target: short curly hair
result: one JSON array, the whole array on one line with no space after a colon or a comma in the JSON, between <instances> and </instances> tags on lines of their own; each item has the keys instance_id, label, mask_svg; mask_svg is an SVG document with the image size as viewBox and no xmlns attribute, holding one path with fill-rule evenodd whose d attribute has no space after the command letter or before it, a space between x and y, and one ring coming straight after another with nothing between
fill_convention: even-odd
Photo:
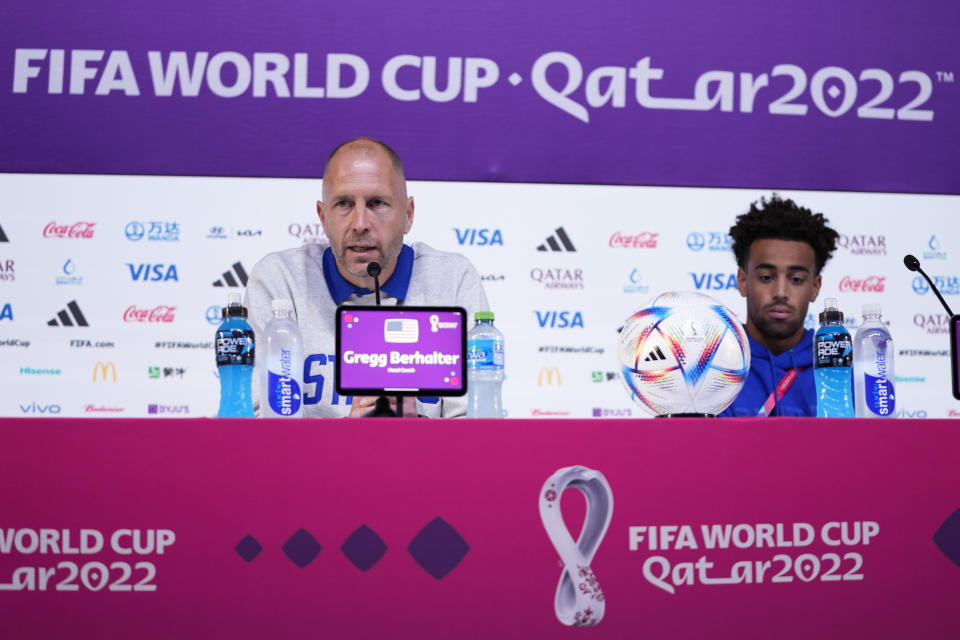
<instances>
[{"instance_id":1,"label":"short curly hair","mask_svg":"<svg viewBox=\"0 0 960 640\"><path fill-rule=\"evenodd\" d=\"M809 244L815 252L816 273L820 272L836 250L839 234L827 225L828 221L822 213L813 213L810 209L800 206L790 199L783 199L776 192L768 199L762 197L751 205L747 212L738 216L734 225L730 228L729 233L732 239L732 249L738 266L745 269L750 246L757 239L772 239L803 242Z\"/></svg>"}]
</instances>

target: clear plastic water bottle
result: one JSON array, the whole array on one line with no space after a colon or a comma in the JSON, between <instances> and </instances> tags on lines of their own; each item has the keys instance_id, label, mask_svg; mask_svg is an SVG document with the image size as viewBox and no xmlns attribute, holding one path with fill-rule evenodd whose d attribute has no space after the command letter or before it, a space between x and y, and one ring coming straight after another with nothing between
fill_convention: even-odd
<instances>
[{"instance_id":1,"label":"clear plastic water bottle","mask_svg":"<svg viewBox=\"0 0 960 640\"><path fill-rule=\"evenodd\" d=\"M838 310L836 299L826 297L824 311L819 314L820 325L815 335L814 344L814 370L817 398L817 416L834 418L851 417L855 415L852 396L852 371L853 359L850 333L843 327L843 313Z\"/></svg>"},{"instance_id":2,"label":"clear plastic water bottle","mask_svg":"<svg viewBox=\"0 0 960 640\"><path fill-rule=\"evenodd\" d=\"M271 303L273 318L267 323L259 340L260 344L261 377L260 384L260 417L302 417L302 369L304 361L302 339L296 320L292 302L286 299L274 299Z\"/></svg>"},{"instance_id":3,"label":"clear plastic water bottle","mask_svg":"<svg viewBox=\"0 0 960 640\"><path fill-rule=\"evenodd\" d=\"M853 344L856 417L891 417L895 414L894 369L894 347L891 335L881 319L881 308L879 304L865 304L862 309L864 322L857 332Z\"/></svg>"},{"instance_id":4,"label":"clear plastic water bottle","mask_svg":"<svg viewBox=\"0 0 960 640\"><path fill-rule=\"evenodd\" d=\"M493 325L494 315L491 311L480 311L475 313L475 325L469 332L467 338L468 396L467 417L478 418L503 418L501 392L504 375L504 335Z\"/></svg>"},{"instance_id":5,"label":"clear plastic water bottle","mask_svg":"<svg viewBox=\"0 0 960 640\"><path fill-rule=\"evenodd\" d=\"M222 309L223 321L216 331L216 358L220 383L220 404L217 417L254 417L251 389L252 376L254 367L255 345L254 333L246 318L249 312L242 306L240 293L229 293L227 306Z\"/></svg>"}]
</instances>

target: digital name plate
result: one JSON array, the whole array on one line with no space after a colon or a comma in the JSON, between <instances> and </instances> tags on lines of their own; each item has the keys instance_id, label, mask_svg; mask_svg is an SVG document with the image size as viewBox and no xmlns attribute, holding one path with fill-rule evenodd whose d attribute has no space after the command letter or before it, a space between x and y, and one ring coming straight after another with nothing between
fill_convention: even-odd
<instances>
[{"instance_id":1,"label":"digital name plate","mask_svg":"<svg viewBox=\"0 0 960 640\"><path fill-rule=\"evenodd\" d=\"M336 312L336 348L335 387L340 395L397 395L460 396L466 393L466 311L461 307L339 306Z\"/></svg>"}]
</instances>

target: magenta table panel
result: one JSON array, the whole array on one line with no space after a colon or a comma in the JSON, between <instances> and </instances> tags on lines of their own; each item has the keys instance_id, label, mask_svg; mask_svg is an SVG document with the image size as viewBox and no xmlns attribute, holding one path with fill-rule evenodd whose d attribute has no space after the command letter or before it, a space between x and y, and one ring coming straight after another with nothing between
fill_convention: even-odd
<instances>
[{"instance_id":1,"label":"magenta table panel","mask_svg":"<svg viewBox=\"0 0 960 640\"><path fill-rule=\"evenodd\" d=\"M322 421L13 419L0 425L0 637L233 638L327 637L532 638L579 636L622 638L960 638L960 427L950 421L769 420L555 421L326 420ZM554 597L563 573L570 572L559 606ZM565 626L562 616L596 626ZM553 474L576 464L601 473L577 470Z\"/></svg>"}]
</instances>

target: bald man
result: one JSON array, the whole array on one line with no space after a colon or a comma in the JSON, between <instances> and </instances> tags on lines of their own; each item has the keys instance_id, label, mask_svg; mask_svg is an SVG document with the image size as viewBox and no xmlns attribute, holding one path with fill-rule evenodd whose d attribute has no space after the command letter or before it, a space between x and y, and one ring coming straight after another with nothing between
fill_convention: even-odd
<instances>
[{"instance_id":1,"label":"bald man","mask_svg":"<svg viewBox=\"0 0 960 640\"><path fill-rule=\"evenodd\" d=\"M463 255L436 250L421 242L403 243L414 221L414 199L408 194L401 159L386 143L366 137L349 140L333 150L327 160L323 176L322 199L316 203L318 215L330 245L310 244L267 255L252 268L244 300L257 336L272 316L270 306L272 299L283 298L293 301L304 343L304 415L314 417L360 416L372 409L374 398L338 396L334 388L335 310L339 304L375 305L373 280L366 272L369 262L380 263L381 304L464 306L470 319L476 311L490 309L478 272ZM453 417L465 415L467 401L462 397L420 398L404 412L433 417ZM254 386L260 376L258 359Z\"/></svg>"}]
</instances>

